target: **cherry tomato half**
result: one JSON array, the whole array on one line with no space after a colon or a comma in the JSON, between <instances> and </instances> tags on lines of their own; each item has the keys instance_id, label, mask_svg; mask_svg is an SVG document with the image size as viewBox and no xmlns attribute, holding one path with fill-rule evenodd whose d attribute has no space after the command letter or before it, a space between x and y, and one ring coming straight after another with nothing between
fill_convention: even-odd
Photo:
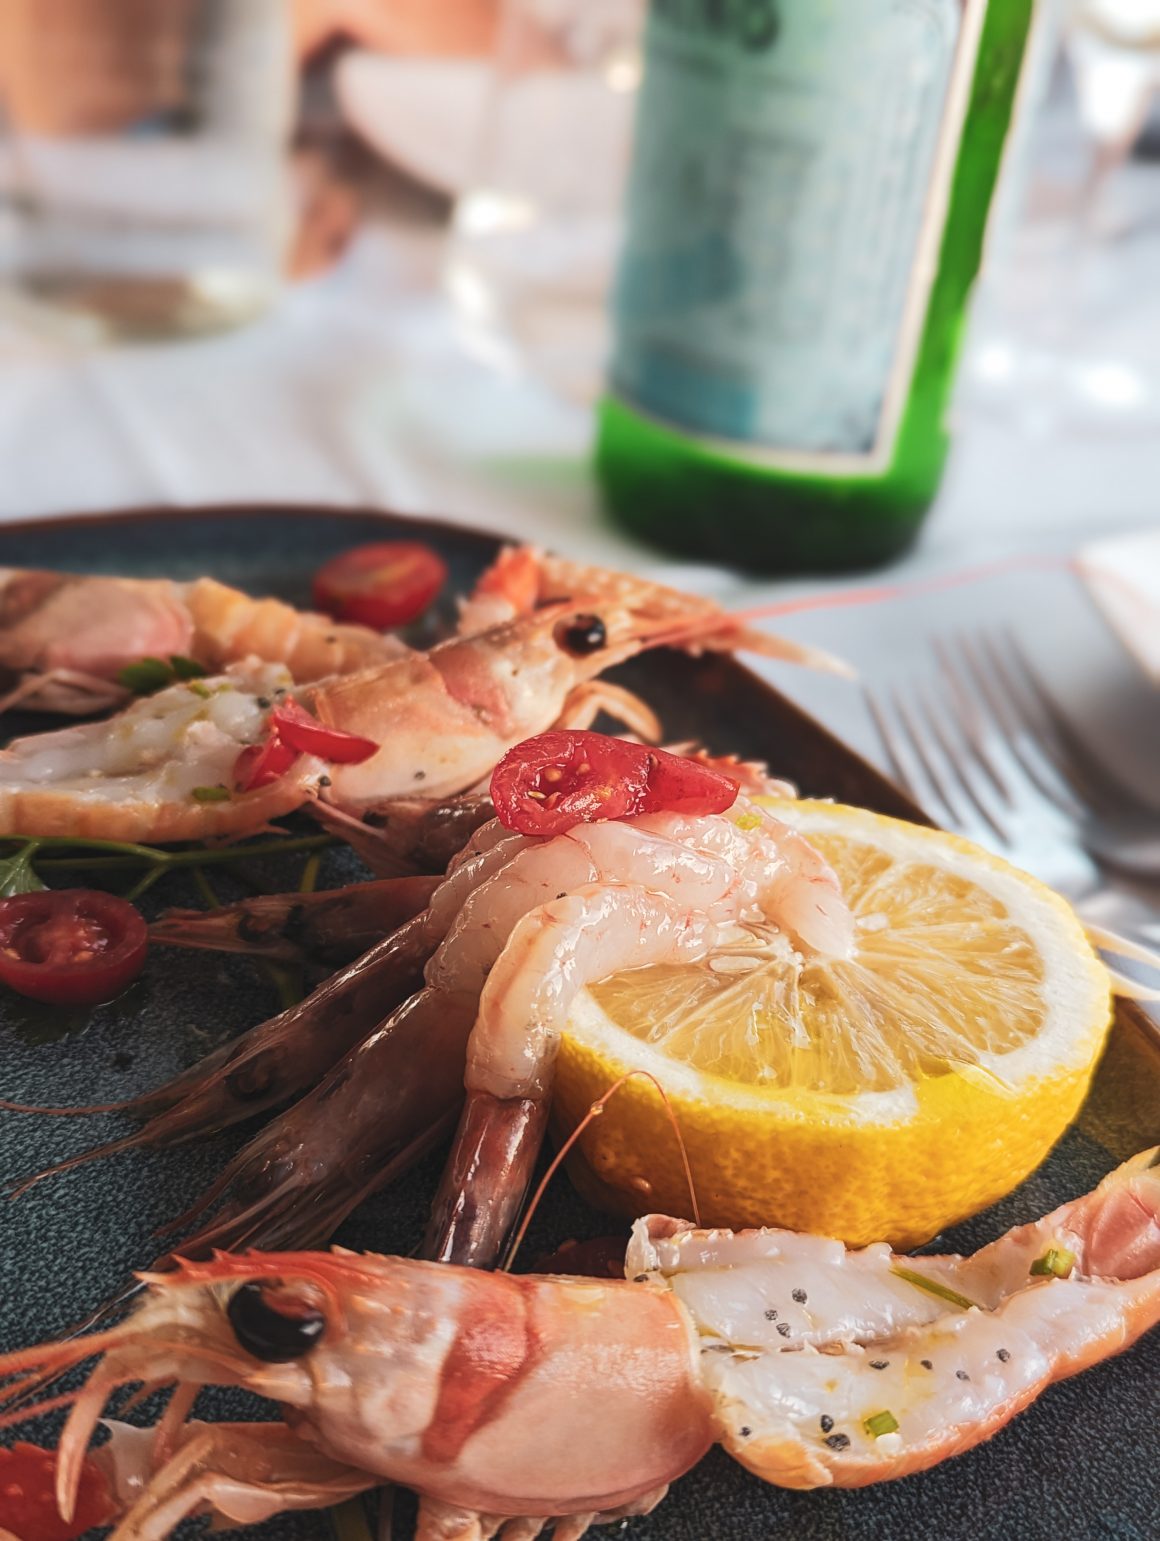
<instances>
[{"instance_id":1,"label":"cherry tomato half","mask_svg":"<svg viewBox=\"0 0 1160 1541\"><path fill-rule=\"evenodd\" d=\"M136 978L144 965L149 937L146 924L138 911L126 901L98 891L77 889L26 893L0 899L0 980L22 995L51 1004L88 1005L112 1000Z\"/></svg>"},{"instance_id":2,"label":"cherry tomato half","mask_svg":"<svg viewBox=\"0 0 1160 1541\"><path fill-rule=\"evenodd\" d=\"M493 771L490 790L498 818L506 827L524 834L543 837L562 833L579 823L615 819L643 812L670 811L694 814L720 813L734 804L739 785L731 778L704 763L591 732L552 731L527 740L509 750Z\"/></svg>"},{"instance_id":3,"label":"cherry tomato half","mask_svg":"<svg viewBox=\"0 0 1160 1541\"><path fill-rule=\"evenodd\" d=\"M407 623L422 614L439 594L449 576L445 562L431 548L418 542L396 541L369 544L350 550L327 562L314 577L313 596L316 607L339 620L359 623L381 631Z\"/></svg>"},{"instance_id":4,"label":"cherry tomato half","mask_svg":"<svg viewBox=\"0 0 1160 1541\"><path fill-rule=\"evenodd\" d=\"M75 1514L71 1521L64 1521L58 1513L54 1492L56 1453L25 1442L18 1442L10 1448L0 1450L0 1529L27 1541L74 1541L92 1528L108 1524L115 1516L116 1508L106 1476L91 1459L86 1459L82 1467Z\"/></svg>"}]
</instances>

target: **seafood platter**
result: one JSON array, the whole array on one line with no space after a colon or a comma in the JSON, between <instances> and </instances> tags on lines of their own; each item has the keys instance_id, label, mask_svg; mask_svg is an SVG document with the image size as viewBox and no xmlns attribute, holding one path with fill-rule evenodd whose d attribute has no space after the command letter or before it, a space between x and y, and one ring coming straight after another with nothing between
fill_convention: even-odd
<instances>
[{"instance_id":1,"label":"seafood platter","mask_svg":"<svg viewBox=\"0 0 1160 1541\"><path fill-rule=\"evenodd\" d=\"M929 822L899 791L744 665L747 657L842 673L846 666L700 598L442 524L303 508L158 512L0 531L0 1035L0 1170L6 1189L0 1271L0 1541L154 1541L220 1531L267 1541L645 1538L1141 1538L1156 1536L1160 1289L1160 1048L1114 937L1093 934L1038 881Z\"/></svg>"}]
</instances>

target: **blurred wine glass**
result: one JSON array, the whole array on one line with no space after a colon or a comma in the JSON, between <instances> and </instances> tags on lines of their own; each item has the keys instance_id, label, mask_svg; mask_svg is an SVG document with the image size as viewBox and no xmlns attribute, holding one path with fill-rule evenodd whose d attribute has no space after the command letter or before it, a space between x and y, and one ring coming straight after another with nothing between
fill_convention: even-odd
<instances>
[{"instance_id":1,"label":"blurred wine glass","mask_svg":"<svg viewBox=\"0 0 1160 1541\"><path fill-rule=\"evenodd\" d=\"M0 200L7 208L7 235L0 261L5 279L32 299L103 333L170 335L233 325L261 311L278 292L291 214L286 153L295 94L290 16L285 0L4 0L0 7Z\"/></svg>"},{"instance_id":2,"label":"blurred wine glass","mask_svg":"<svg viewBox=\"0 0 1160 1541\"><path fill-rule=\"evenodd\" d=\"M505 0L501 10L490 95L479 137L472 183L456 204L444 275L470 349L502 367L527 368L566 395L589 399L600 389L608 345L606 302L615 263L630 154L634 101L640 77L640 39L646 0Z\"/></svg>"},{"instance_id":3,"label":"blurred wine glass","mask_svg":"<svg viewBox=\"0 0 1160 1541\"><path fill-rule=\"evenodd\" d=\"M1035 437L1075 434L1153 435L1160 426L1160 86L1160 0L1075 0L1060 9L1059 50L1028 139L1008 229L999 242L980 297L959 405L963 411L990 410Z\"/></svg>"}]
</instances>

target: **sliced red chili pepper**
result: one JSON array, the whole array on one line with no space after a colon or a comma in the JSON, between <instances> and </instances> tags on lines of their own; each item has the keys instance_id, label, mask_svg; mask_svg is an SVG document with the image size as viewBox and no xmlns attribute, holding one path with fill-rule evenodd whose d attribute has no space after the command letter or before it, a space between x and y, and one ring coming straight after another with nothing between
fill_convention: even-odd
<instances>
[{"instance_id":1,"label":"sliced red chili pepper","mask_svg":"<svg viewBox=\"0 0 1160 1541\"><path fill-rule=\"evenodd\" d=\"M437 552L417 541L377 542L346 551L325 564L314 577L313 590L315 606L340 620L354 622L382 630L402 625L418 617L434 601L447 579L448 569Z\"/></svg>"},{"instance_id":2,"label":"sliced red chili pepper","mask_svg":"<svg viewBox=\"0 0 1160 1541\"><path fill-rule=\"evenodd\" d=\"M271 714L271 724L274 734L282 743L299 752L314 755L335 764L358 764L370 758L379 751L380 745L369 739L327 726L294 701L278 705Z\"/></svg>"},{"instance_id":3,"label":"sliced red chili pepper","mask_svg":"<svg viewBox=\"0 0 1160 1541\"><path fill-rule=\"evenodd\" d=\"M17 992L33 999L59 1005L88 1005L112 1000L136 978L145 963L149 932L139 912L125 900L97 891L75 889L25 893L0 899L0 979Z\"/></svg>"},{"instance_id":4,"label":"sliced red chili pepper","mask_svg":"<svg viewBox=\"0 0 1160 1541\"><path fill-rule=\"evenodd\" d=\"M272 732L266 740L243 749L235 762L233 776L236 789L241 792L256 790L269 784L281 777L299 758L299 752L283 742L277 734Z\"/></svg>"},{"instance_id":5,"label":"sliced red chili pepper","mask_svg":"<svg viewBox=\"0 0 1160 1541\"><path fill-rule=\"evenodd\" d=\"M739 786L733 779L705 764L595 733L554 731L527 740L507 752L492 774L491 794L499 819L506 827L528 835L556 835L580 823L615 819L647 811L672 811L700 815L724 811L735 801Z\"/></svg>"},{"instance_id":6,"label":"sliced red chili pepper","mask_svg":"<svg viewBox=\"0 0 1160 1541\"><path fill-rule=\"evenodd\" d=\"M336 764L355 764L363 762L378 752L380 746L371 740L328 727L295 702L287 701L277 706L270 715L267 739L242 750L235 763L233 777L237 790L247 792L266 786L285 774L302 754L310 754Z\"/></svg>"}]
</instances>

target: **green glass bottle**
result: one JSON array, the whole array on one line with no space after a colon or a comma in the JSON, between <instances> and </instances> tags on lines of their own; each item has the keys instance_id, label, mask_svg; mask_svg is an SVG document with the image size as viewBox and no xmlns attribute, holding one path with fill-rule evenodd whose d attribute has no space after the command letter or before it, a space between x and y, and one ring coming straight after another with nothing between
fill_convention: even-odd
<instances>
[{"instance_id":1,"label":"green glass bottle","mask_svg":"<svg viewBox=\"0 0 1160 1541\"><path fill-rule=\"evenodd\" d=\"M908 545L937 489L948 447L945 416L971 287L980 263L989 208L1011 121L1036 0L651 0L623 251L613 307L615 340L609 392L601 407L597 459L604 493L614 517L641 536L674 549L770 573L864 567L889 559Z\"/></svg>"}]
</instances>

